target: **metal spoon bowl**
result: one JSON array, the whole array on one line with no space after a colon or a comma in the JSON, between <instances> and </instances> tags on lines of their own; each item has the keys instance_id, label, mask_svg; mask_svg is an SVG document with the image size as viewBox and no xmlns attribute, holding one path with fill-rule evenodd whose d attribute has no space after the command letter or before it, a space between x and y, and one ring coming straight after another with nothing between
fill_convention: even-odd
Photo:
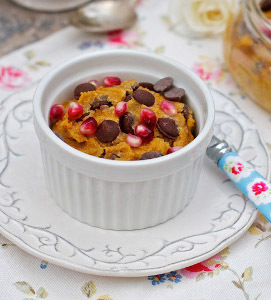
<instances>
[{"instance_id":1,"label":"metal spoon bowl","mask_svg":"<svg viewBox=\"0 0 271 300\"><path fill-rule=\"evenodd\" d=\"M111 31L119 29L125 29L131 27L135 22L137 18L134 8L130 2L126 0L99 0L86 5L71 13L70 20L72 25L84 31L89 32L102 32Z\"/></svg>"}]
</instances>

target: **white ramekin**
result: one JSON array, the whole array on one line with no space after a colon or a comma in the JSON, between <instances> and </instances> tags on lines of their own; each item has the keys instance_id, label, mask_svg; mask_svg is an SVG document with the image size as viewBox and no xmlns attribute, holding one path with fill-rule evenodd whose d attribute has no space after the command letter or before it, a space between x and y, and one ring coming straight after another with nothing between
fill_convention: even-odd
<instances>
[{"instance_id":1,"label":"white ramekin","mask_svg":"<svg viewBox=\"0 0 271 300\"><path fill-rule=\"evenodd\" d=\"M140 52L128 50L114 50L89 53L72 59L52 69L41 81L34 96L34 120L36 132L40 142L41 149L47 184L51 196L60 207L71 216L90 225L106 229L125 230L139 229L153 226L166 221L182 211L192 199L198 182L206 147L210 141L213 132L214 112L214 106L211 94L205 84L190 70L177 62L162 56L147 52ZM156 82L157 80L167 76L173 77L175 85L184 88L187 94L187 103L193 109L196 120L198 134L194 141L179 151L157 159L142 161L114 161L91 156L77 150L64 143L54 135L48 126L48 118L50 107L54 104L72 98L74 86L91 79L100 80L106 76L117 76L124 80L133 78L138 81Z\"/></svg>"}]
</instances>

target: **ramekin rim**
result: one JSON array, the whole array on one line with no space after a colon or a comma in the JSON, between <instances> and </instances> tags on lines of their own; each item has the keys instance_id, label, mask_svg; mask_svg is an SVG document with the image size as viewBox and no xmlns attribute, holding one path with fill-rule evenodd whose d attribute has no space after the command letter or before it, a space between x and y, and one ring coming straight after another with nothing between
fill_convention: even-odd
<instances>
[{"instance_id":1,"label":"ramekin rim","mask_svg":"<svg viewBox=\"0 0 271 300\"><path fill-rule=\"evenodd\" d=\"M128 167L151 166L159 163L166 162L175 158L184 156L187 152L192 150L195 148L207 137L213 126L215 115L214 101L211 93L205 83L201 80L199 76L197 75L186 66L179 62L166 56L145 51L118 49L114 49L112 50L105 50L92 52L73 57L53 67L42 79L39 83L34 94L33 103L33 108L35 121L38 123L40 128L46 136L48 138L54 142L54 144L61 148L62 151L68 152L79 159L100 164L101 165L111 167ZM70 65L90 57L105 55L121 55L119 54L140 55L146 57L154 57L167 63L176 65L184 70L187 76L195 82L200 88L204 95L207 106L207 116L206 121L202 129L193 141L180 150L168 155L154 159L137 161L126 161L112 160L101 158L87 154L70 146L59 139L52 131L46 123L41 110L41 97L44 90L52 77L57 74L60 68L64 68Z\"/></svg>"}]
</instances>

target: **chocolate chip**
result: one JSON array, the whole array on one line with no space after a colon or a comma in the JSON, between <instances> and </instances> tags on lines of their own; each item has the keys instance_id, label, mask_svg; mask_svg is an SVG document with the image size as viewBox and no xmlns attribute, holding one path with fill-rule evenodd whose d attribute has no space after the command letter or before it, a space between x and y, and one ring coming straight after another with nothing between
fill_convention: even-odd
<instances>
[{"instance_id":1,"label":"chocolate chip","mask_svg":"<svg viewBox=\"0 0 271 300\"><path fill-rule=\"evenodd\" d=\"M167 100L176 101L180 102L182 98L183 98L185 94L185 90L181 88L171 88L171 89L164 93L164 96Z\"/></svg>"},{"instance_id":2,"label":"chocolate chip","mask_svg":"<svg viewBox=\"0 0 271 300\"><path fill-rule=\"evenodd\" d=\"M265 12L271 10L271 0L263 0L260 5L260 6L262 10L263 11Z\"/></svg>"},{"instance_id":3,"label":"chocolate chip","mask_svg":"<svg viewBox=\"0 0 271 300\"><path fill-rule=\"evenodd\" d=\"M152 159L164 156L164 154L160 152L156 151L153 151L149 152L144 153L146 154L141 155L141 157L137 160L145 160Z\"/></svg>"},{"instance_id":4,"label":"chocolate chip","mask_svg":"<svg viewBox=\"0 0 271 300\"><path fill-rule=\"evenodd\" d=\"M109 159L114 160L117 158L121 158L116 154L114 153L110 155Z\"/></svg>"},{"instance_id":5,"label":"chocolate chip","mask_svg":"<svg viewBox=\"0 0 271 300\"><path fill-rule=\"evenodd\" d=\"M53 130L53 133L60 139L64 142L65 142L65 140L62 135L58 133L58 132Z\"/></svg>"},{"instance_id":6,"label":"chocolate chip","mask_svg":"<svg viewBox=\"0 0 271 300\"><path fill-rule=\"evenodd\" d=\"M146 88L152 91L154 91L154 85L152 83L146 82L140 82L139 85L141 87Z\"/></svg>"},{"instance_id":7,"label":"chocolate chip","mask_svg":"<svg viewBox=\"0 0 271 300\"><path fill-rule=\"evenodd\" d=\"M127 134L134 134L134 130L132 126L134 125L134 120L132 114L128 112L126 112L120 119L120 125L121 131Z\"/></svg>"},{"instance_id":8,"label":"chocolate chip","mask_svg":"<svg viewBox=\"0 0 271 300\"><path fill-rule=\"evenodd\" d=\"M79 99L82 92L85 92L92 91L96 90L96 88L93 84L89 83L84 83L80 84L75 88L74 93L74 97L75 99Z\"/></svg>"},{"instance_id":9,"label":"chocolate chip","mask_svg":"<svg viewBox=\"0 0 271 300\"><path fill-rule=\"evenodd\" d=\"M157 127L161 134L162 134L166 137L174 140L179 134L178 128L174 120L169 118L159 118L157 122Z\"/></svg>"},{"instance_id":10,"label":"chocolate chip","mask_svg":"<svg viewBox=\"0 0 271 300\"><path fill-rule=\"evenodd\" d=\"M189 120L190 113L189 108L185 103L182 110L182 113L184 116L187 122L188 118Z\"/></svg>"},{"instance_id":11,"label":"chocolate chip","mask_svg":"<svg viewBox=\"0 0 271 300\"><path fill-rule=\"evenodd\" d=\"M139 103L147 106L149 107L154 105L155 99L154 95L147 91L142 89L137 89L139 90L134 91L132 95L133 95L133 98Z\"/></svg>"},{"instance_id":12,"label":"chocolate chip","mask_svg":"<svg viewBox=\"0 0 271 300\"><path fill-rule=\"evenodd\" d=\"M106 153L105 149L104 149L102 154L98 157L103 158L104 158Z\"/></svg>"},{"instance_id":13,"label":"chocolate chip","mask_svg":"<svg viewBox=\"0 0 271 300\"><path fill-rule=\"evenodd\" d=\"M165 92L172 88L173 84L173 78L169 77L165 77L154 84L154 91L159 92Z\"/></svg>"},{"instance_id":14,"label":"chocolate chip","mask_svg":"<svg viewBox=\"0 0 271 300\"><path fill-rule=\"evenodd\" d=\"M76 123L77 122L83 121L84 118L90 114L88 113L84 113L80 118L76 119Z\"/></svg>"},{"instance_id":15,"label":"chocolate chip","mask_svg":"<svg viewBox=\"0 0 271 300\"><path fill-rule=\"evenodd\" d=\"M125 102L129 102L132 98L132 94L128 94L130 95L127 95L123 101Z\"/></svg>"},{"instance_id":16,"label":"chocolate chip","mask_svg":"<svg viewBox=\"0 0 271 300\"><path fill-rule=\"evenodd\" d=\"M96 132L96 136L99 141L103 143L109 143L115 140L119 134L120 131L119 126L117 123L111 120L105 120L101 123L100 123L98 127Z\"/></svg>"},{"instance_id":17,"label":"chocolate chip","mask_svg":"<svg viewBox=\"0 0 271 300\"><path fill-rule=\"evenodd\" d=\"M110 107L111 105L112 107L112 103L108 101L108 97L104 95L102 95L98 98L95 98L93 102L91 104L91 110L101 109L100 108L102 107L100 106L106 105Z\"/></svg>"}]
</instances>

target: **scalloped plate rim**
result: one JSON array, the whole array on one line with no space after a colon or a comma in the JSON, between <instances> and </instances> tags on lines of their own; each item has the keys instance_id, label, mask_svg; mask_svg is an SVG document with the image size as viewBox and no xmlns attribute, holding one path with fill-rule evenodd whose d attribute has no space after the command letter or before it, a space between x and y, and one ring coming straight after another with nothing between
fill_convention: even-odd
<instances>
[{"instance_id":1,"label":"scalloped plate rim","mask_svg":"<svg viewBox=\"0 0 271 300\"><path fill-rule=\"evenodd\" d=\"M233 235L222 242L216 247L212 250L196 258L189 259L184 262L179 262L167 265L167 266L158 268L154 268L150 270L139 270L141 271L134 270L113 272L111 271L101 271L86 267L73 263L66 261L68 260L56 258L47 254L43 254L22 242L4 229L0 226L0 233L14 244L26 252L32 255L37 258L41 259L61 267L67 268L71 270L93 275L111 277L141 277L164 273L170 272L171 271L185 268L203 261L215 255L240 238L249 228L253 223L257 216L258 212L255 208L249 222L242 228Z\"/></svg>"}]
</instances>

